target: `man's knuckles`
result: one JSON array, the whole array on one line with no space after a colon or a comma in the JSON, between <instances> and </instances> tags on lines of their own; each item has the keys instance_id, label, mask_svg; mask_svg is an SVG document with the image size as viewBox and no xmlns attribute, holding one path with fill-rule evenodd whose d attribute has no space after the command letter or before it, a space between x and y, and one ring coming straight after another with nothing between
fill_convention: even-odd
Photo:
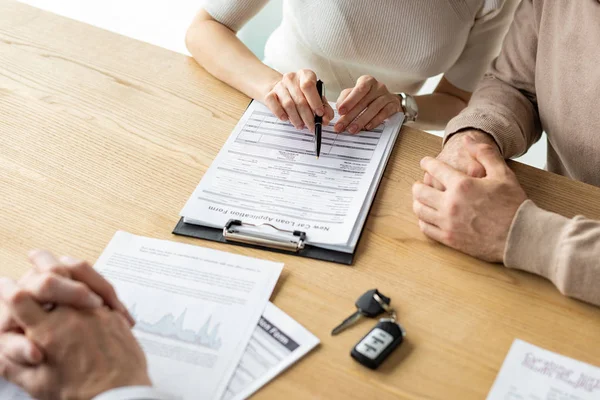
<instances>
[{"instance_id":1,"label":"man's knuckles","mask_svg":"<svg viewBox=\"0 0 600 400\"><path fill-rule=\"evenodd\" d=\"M468 164L466 173L470 176L476 178L482 178L486 176L486 172L484 168L478 163L473 161Z\"/></svg>"},{"instance_id":2,"label":"man's knuckles","mask_svg":"<svg viewBox=\"0 0 600 400\"><path fill-rule=\"evenodd\" d=\"M31 294L26 290L18 286L14 286L14 282L10 281L10 283L6 283L6 285L0 283L0 295L5 303L9 305L9 306L18 307L30 301L31 299Z\"/></svg>"},{"instance_id":3,"label":"man's knuckles","mask_svg":"<svg viewBox=\"0 0 600 400\"><path fill-rule=\"evenodd\" d=\"M461 177L454 180L450 186L451 190L451 194L455 200L459 200L456 198L469 194L473 190L475 183L473 178L465 177Z\"/></svg>"},{"instance_id":4,"label":"man's knuckles","mask_svg":"<svg viewBox=\"0 0 600 400\"><path fill-rule=\"evenodd\" d=\"M41 297L48 298L53 296L59 288L60 282L59 276L53 273L47 272L42 274L35 284L29 288L36 297Z\"/></svg>"}]
</instances>

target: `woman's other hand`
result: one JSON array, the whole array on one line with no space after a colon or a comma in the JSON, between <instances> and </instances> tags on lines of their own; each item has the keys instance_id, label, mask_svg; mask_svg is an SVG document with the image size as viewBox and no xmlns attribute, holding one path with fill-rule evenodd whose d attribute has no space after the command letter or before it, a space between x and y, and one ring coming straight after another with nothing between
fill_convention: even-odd
<instances>
[{"instance_id":1,"label":"woman's other hand","mask_svg":"<svg viewBox=\"0 0 600 400\"><path fill-rule=\"evenodd\" d=\"M341 117L335 125L335 132L342 132L346 130L354 135L364 129L369 130L373 129L380 125L383 121L398 112L402 110L400 97L396 94L390 93L386 86L371 76L365 75L358 79L354 88L349 88L342 91L337 101L337 105L338 111Z\"/></svg>"}]
</instances>

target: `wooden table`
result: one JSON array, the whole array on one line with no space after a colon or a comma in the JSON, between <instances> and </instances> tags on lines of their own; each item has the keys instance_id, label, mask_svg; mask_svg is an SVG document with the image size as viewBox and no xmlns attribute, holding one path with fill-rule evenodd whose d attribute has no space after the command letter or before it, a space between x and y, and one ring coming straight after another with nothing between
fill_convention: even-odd
<instances>
[{"instance_id":1,"label":"wooden table","mask_svg":"<svg viewBox=\"0 0 600 400\"><path fill-rule=\"evenodd\" d=\"M117 230L194 244L286 263L272 300L321 339L322 346L259 392L256 398L388 399L484 399L514 338L520 338L559 353L598 365L600 361L600 309L564 297L548 282L532 275L481 262L428 240L420 233L411 208L411 185L422 176L418 163L423 156L438 154L440 138L404 127L389 164L352 267L174 236L170 233L179 218L178 214L248 104L248 98L210 76L190 58L7 0L0 1L0 273L17 278L28 268L25 255L29 248L42 248L94 260ZM334 339L328 332L352 310L356 296L374 286L391 296L408 333L407 341L377 373L361 367L348 356L352 346L372 327L372 322L364 322ZM600 219L600 189L518 164L512 164L529 195L541 206L568 216L580 213Z\"/></svg>"}]
</instances>

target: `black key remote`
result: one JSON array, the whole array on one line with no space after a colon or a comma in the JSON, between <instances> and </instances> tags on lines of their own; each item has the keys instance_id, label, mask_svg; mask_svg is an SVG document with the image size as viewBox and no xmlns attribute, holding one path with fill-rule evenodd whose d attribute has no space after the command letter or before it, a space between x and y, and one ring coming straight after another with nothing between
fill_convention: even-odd
<instances>
[{"instance_id":1,"label":"black key remote","mask_svg":"<svg viewBox=\"0 0 600 400\"><path fill-rule=\"evenodd\" d=\"M372 330L358 342L351 352L351 356L361 364L371 369L377 369L384 361L404 340L405 332L401 326L392 318L382 318Z\"/></svg>"}]
</instances>

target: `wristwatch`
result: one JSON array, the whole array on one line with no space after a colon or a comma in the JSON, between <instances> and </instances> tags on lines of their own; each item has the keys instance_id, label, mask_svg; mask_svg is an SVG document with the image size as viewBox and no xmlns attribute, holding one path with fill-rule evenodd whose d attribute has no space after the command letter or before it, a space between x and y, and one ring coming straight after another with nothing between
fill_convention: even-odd
<instances>
[{"instance_id":1,"label":"wristwatch","mask_svg":"<svg viewBox=\"0 0 600 400\"><path fill-rule=\"evenodd\" d=\"M401 104L405 117L406 121L413 122L417 120L418 116L418 106L416 101L412 95L402 92L397 94L401 100Z\"/></svg>"}]
</instances>

